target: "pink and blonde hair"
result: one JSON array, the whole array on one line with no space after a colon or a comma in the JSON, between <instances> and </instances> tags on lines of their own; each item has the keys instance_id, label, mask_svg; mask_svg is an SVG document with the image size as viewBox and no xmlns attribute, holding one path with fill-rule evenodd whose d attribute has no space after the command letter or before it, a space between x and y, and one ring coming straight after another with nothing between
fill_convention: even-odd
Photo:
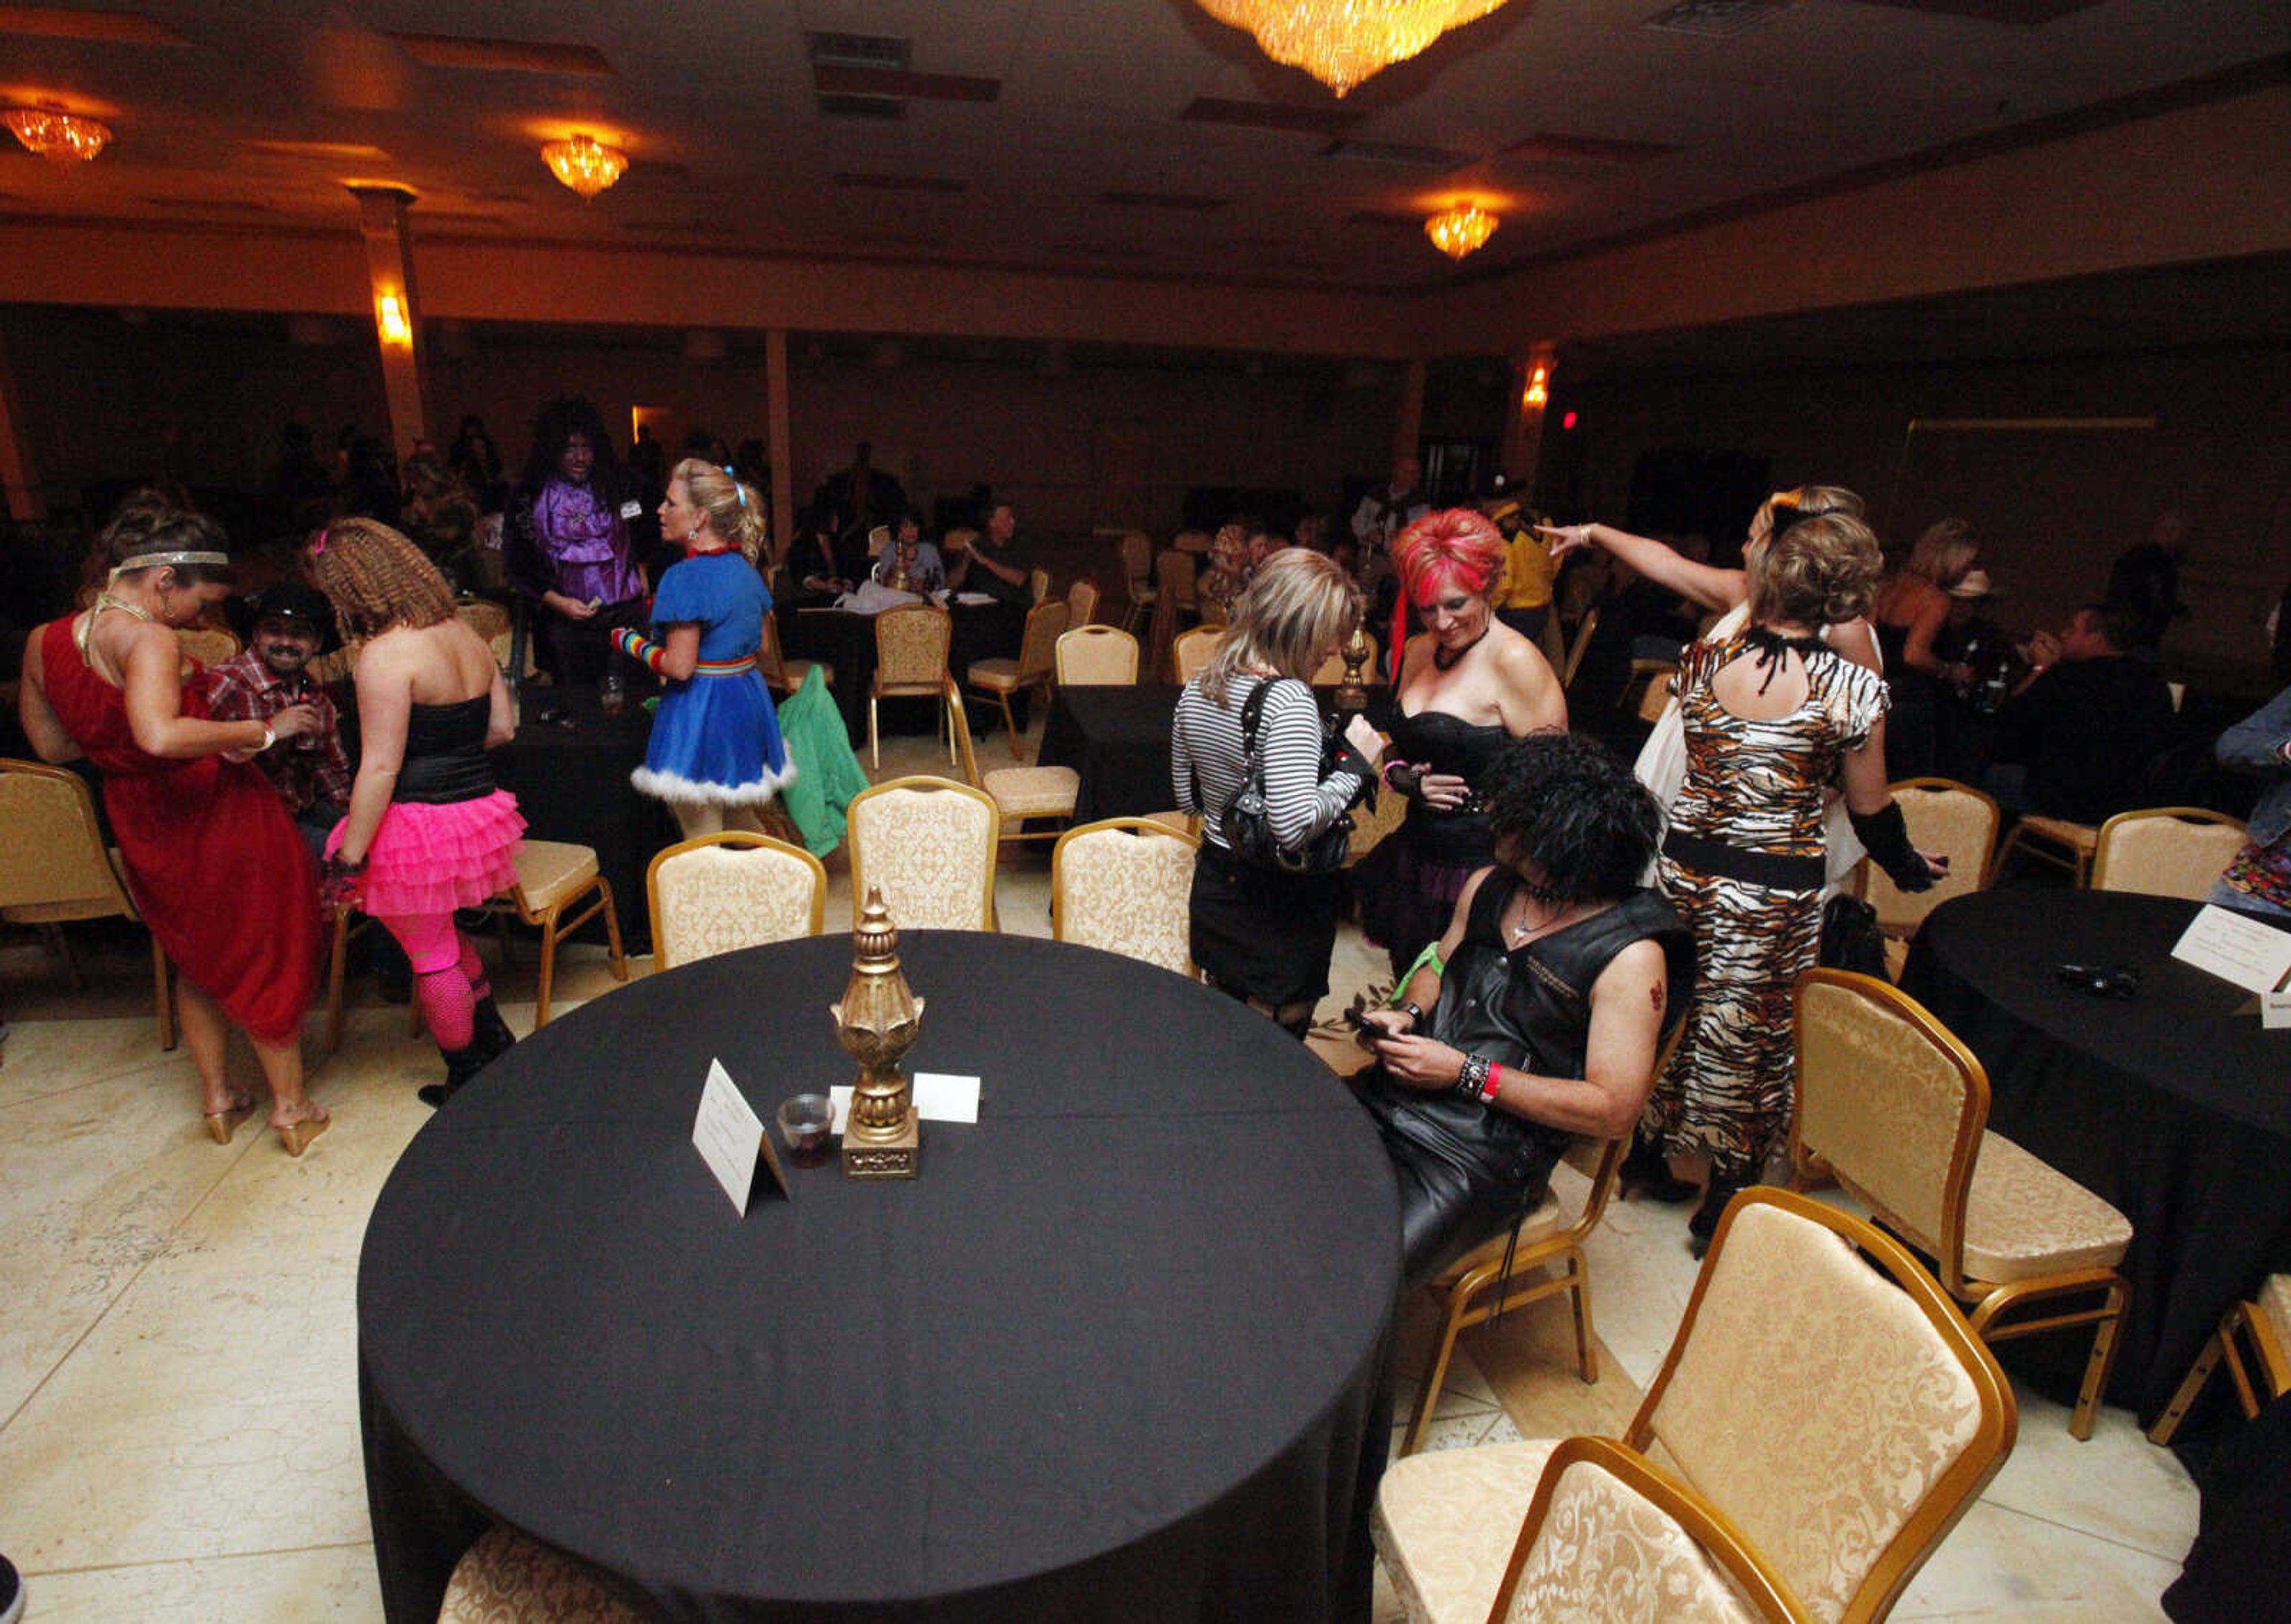
<instances>
[{"instance_id":1,"label":"pink and blonde hair","mask_svg":"<svg viewBox=\"0 0 2291 1624\"><path fill-rule=\"evenodd\" d=\"M1506 540L1495 523L1475 509L1459 508L1430 513L1409 525L1397 538L1393 551L1403 584L1402 601L1395 607L1391 644L1395 682L1398 678L1409 606L1422 606L1436 594L1452 589L1482 597L1491 595L1501 584L1507 549Z\"/></svg>"}]
</instances>

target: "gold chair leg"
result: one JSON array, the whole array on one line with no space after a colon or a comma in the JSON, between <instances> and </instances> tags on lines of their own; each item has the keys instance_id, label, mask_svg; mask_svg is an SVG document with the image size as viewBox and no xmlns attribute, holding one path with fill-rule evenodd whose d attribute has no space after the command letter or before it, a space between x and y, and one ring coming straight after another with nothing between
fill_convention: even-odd
<instances>
[{"instance_id":1,"label":"gold chair leg","mask_svg":"<svg viewBox=\"0 0 2291 1624\"><path fill-rule=\"evenodd\" d=\"M340 1048L343 1022L343 993L349 928L348 907L337 908L334 917L328 976L326 1017L322 1053L331 1056Z\"/></svg>"},{"instance_id":2,"label":"gold chair leg","mask_svg":"<svg viewBox=\"0 0 2291 1624\"><path fill-rule=\"evenodd\" d=\"M876 698L872 693L869 699L869 741L872 770L880 771L878 703Z\"/></svg>"},{"instance_id":3,"label":"gold chair leg","mask_svg":"<svg viewBox=\"0 0 2291 1624\"><path fill-rule=\"evenodd\" d=\"M543 937L535 1030L538 1031L549 1020L561 904L551 908L542 918Z\"/></svg>"},{"instance_id":4,"label":"gold chair leg","mask_svg":"<svg viewBox=\"0 0 2291 1624\"><path fill-rule=\"evenodd\" d=\"M1594 1335L1590 1286L1587 1260L1577 1251L1568 1261L1571 1283L1568 1291L1573 1314L1580 1379L1587 1384L1596 1385L1599 1376L1596 1339Z\"/></svg>"},{"instance_id":5,"label":"gold chair leg","mask_svg":"<svg viewBox=\"0 0 2291 1624\"><path fill-rule=\"evenodd\" d=\"M1443 1305L1434 1357L1424 1376L1398 1455L1405 1457L1420 1448L1448 1371L1460 1328L1462 1303L1459 1293L1451 1292Z\"/></svg>"},{"instance_id":6,"label":"gold chair leg","mask_svg":"<svg viewBox=\"0 0 2291 1624\"><path fill-rule=\"evenodd\" d=\"M2158 1445L2167 1445L2220 1361L2227 1330L2224 1324L2206 1343L2203 1349L2156 1424L2148 1430L2149 1441Z\"/></svg>"},{"instance_id":7,"label":"gold chair leg","mask_svg":"<svg viewBox=\"0 0 2291 1624\"><path fill-rule=\"evenodd\" d=\"M938 707L939 720L949 752L950 767L959 765L956 740L954 736L954 719L953 706L942 696Z\"/></svg>"},{"instance_id":8,"label":"gold chair leg","mask_svg":"<svg viewBox=\"0 0 2291 1624\"><path fill-rule=\"evenodd\" d=\"M176 1031L169 967L164 949L154 936L152 942L156 1009L160 1045L163 1052L171 1052L176 1046Z\"/></svg>"},{"instance_id":9,"label":"gold chair leg","mask_svg":"<svg viewBox=\"0 0 2291 1624\"><path fill-rule=\"evenodd\" d=\"M1004 718L1009 741L1014 759L1023 761L1025 758L1018 730L1008 692L999 692L997 695Z\"/></svg>"},{"instance_id":10,"label":"gold chair leg","mask_svg":"<svg viewBox=\"0 0 2291 1624\"><path fill-rule=\"evenodd\" d=\"M629 974L612 889L608 881L600 874L595 882L601 894L601 905L608 939L609 960L616 982L626 983Z\"/></svg>"},{"instance_id":11,"label":"gold chair leg","mask_svg":"<svg viewBox=\"0 0 2291 1624\"><path fill-rule=\"evenodd\" d=\"M2128 1298L2128 1288L2121 1283L2109 1287L2106 1300L2107 1315L2096 1327L2093 1348L2070 1426L2071 1435L2079 1441L2089 1440L2094 1428L2096 1415L2111 1371L2123 1311Z\"/></svg>"}]
</instances>

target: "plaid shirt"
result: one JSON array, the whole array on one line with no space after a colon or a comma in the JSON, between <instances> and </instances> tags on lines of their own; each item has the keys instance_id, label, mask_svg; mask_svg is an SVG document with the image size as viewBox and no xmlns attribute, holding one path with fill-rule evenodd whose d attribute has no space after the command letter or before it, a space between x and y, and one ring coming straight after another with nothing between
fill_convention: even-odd
<instances>
[{"instance_id":1,"label":"plaid shirt","mask_svg":"<svg viewBox=\"0 0 2291 1624\"><path fill-rule=\"evenodd\" d=\"M266 721L291 705L307 703L318 711L321 724L309 748L299 748L300 741L284 740L253 758L291 811L300 816L319 802L346 807L352 781L341 740L337 712L324 687L306 674L291 686L277 677L251 647L227 663L208 669L208 710L213 720Z\"/></svg>"}]
</instances>

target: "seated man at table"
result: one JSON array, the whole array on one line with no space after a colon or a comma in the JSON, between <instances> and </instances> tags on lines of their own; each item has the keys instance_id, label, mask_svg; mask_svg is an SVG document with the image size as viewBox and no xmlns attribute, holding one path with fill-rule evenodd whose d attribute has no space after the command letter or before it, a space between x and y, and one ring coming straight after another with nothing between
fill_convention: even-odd
<instances>
[{"instance_id":1,"label":"seated man at table","mask_svg":"<svg viewBox=\"0 0 2291 1624\"><path fill-rule=\"evenodd\" d=\"M2155 666L2129 654L2138 629L2134 612L2121 605L2089 604L2078 609L2059 637L2039 631L2030 644L2031 672L1998 713L1996 756L2001 766L1991 768L1988 786L2008 812L2030 812L2094 824L2146 802L2149 768L2171 743L2175 721L2169 695Z\"/></svg>"},{"instance_id":2,"label":"seated man at table","mask_svg":"<svg viewBox=\"0 0 2291 1624\"><path fill-rule=\"evenodd\" d=\"M1572 1135L1630 1136L1651 1092L1660 1041L1682 1012L1693 955L1690 933L1662 896L1637 883L1657 851L1662 817L1651 795L1608 748L1585 736L1539 731L1509 744L1483 788L1498 862L1467 880L1445 936L1406 980L1400 1009L1368 1011L1362 1040L1378 1057L1351 1084L1377 1122L1401 1186L1403 1281L1413 1289L1474 1246L1517 1225L1542 1198L1551 1171Z\"/></svg>"},{"instance_id":3,"label":"seated man at table","mask_svg":"<svg viewBox=\"0 0 2291 1624\"><path fill-rule=\"evenodd\" d=\"M215 720L268 720L290 706L309 705L318 712L319 727L285 747L265 750L253 759L292 815L316 862L328 834L347 811L352 777L341 736L340 717L325 686L308 670L333 623L331 605L323 594L301 581L288 578L266 588L256 599L253 631L246 650L207 672L209 713Z\"/></svg>"},{"instance_id":4,"label":"seated man at table","mask_svg":"<svg viewBox=\"0 0 2291 1624\"><path fill-rule=\"evenodd\" d=\"M1033 600L1029 565L1024 551L1015 542L1016 522L1013 508L1008 502L997 504L990 511L985 530L977 540L957 543L953 535L949 538L954 555L947 566L946 586L958 592L979 592L1003 603L1031 606Z\"/></svg>"}]
</instances>

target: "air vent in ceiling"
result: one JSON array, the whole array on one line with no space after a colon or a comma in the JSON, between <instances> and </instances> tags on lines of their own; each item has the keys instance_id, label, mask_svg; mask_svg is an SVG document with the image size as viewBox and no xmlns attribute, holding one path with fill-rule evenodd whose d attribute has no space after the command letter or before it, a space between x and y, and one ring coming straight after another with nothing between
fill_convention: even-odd
<instances>
[{"instance_id":1,"label":"air vent in ceiling","mask_svg":"<svg viewBox=\"0 0 2291 1624\"><path fill-rule=\"evenodd\" d=\"M911 63L911 41L903 37L813 31L807 36L809 61L815 66L834 66L906 70Z\"/></svg>"},{"instance_id":2,"label":"air vent in ceiling","mask_svg":"<svg viewBox=\"0 0 2291 1624\"><path fill-rule=\"evenodd\" d=\"M315 141L270 140L252 140L243 143L248 150L272 157L308 158L334 162L380 162L388 160L390 155L383 149L370 144Z\"/></svg>"},{"instance_id":3,"label":"air vent in ceiling","mask_svg":"<svg viewBox=\"0 0 2291 1624\"><path fill-rule=\"evenodd\" d=\"M609 77L614 71L599 49L584 44L511 40L413 33L392 33L388 36L418 62L430 67L465 69Z\"/></svg>"},{"instance_id":4,"label":"air vent in ceiling","mask_svg":"<svg viewBox=\"0 0 2291 1624\"><path fill-rule=\"evenodd\" d=\"M1322 150L1322 157L1387 166L1443 171L1455 169L1470 161L1470 155L1435 147L1394 141L1338 140Z\"/></svg>"},{"instance_id":5,"label":"air vent in ceiling","mask_svg":"<svg viewBox=\"0 0 2291 1624\"><path fill-rule=\"evenodd\" d=\"M991 102L999 99L999 79L951 75L917 73L896 69L818 65L814 68L815 89L821 93L893 97L905 100L968 102Z\"/></svg>"},{"instance_id":6,"label":"air vent in ceiling","mask_svg":"<svg viewBox=\"0 0 2291 1624\"><path fill-rule=\"evenodd\" d=\"M1112 206L1185 213L1207 213L1226 207L1229 199L1202 195L1170 194L1140 191L1107 191L1100 194L1100 203Z\"/></svg>"},{"instance_id":7,"label":"air vent in ceiling","mask_svg":"<svg viewBox=\"0 0 2291 1624\"><path fill-rule=\"evenodd\" d=\"M1337 108L1317 108L1198 97L1180 113L1180 120L1339 137L1356 125L1363 116L1359 111Z\"/></svg>"},{"instance_id":8,"label":"air vent in ceiling","mask_svg":"<svg viewBox=\"0 0 2291 1624\"><path fill-rule=\"evenodd\" d=\"M1647 161L1682 150L1674 144L1539 132L1500 149L1496 156L1505 162L1603 167Z\"/></svg>"},{"instance_id":9,"label":"air vent in ceiling","mask_svg":"<svg viewBox=\"0 0 2291 1624\"><path fill-rule=\"evenodd\" d=\"M824 117L872 122L895 122L905 117L905 102L896 98L822 93L816 99L818 111Z\"/></svg>"},{"instance_id":10,"label":"air vent in ceiling","mask_svg":"<svg viewBox=\"0 0 2291 1624\"><path fill-rule=\"evenodd\" d=\"M185 47L190 42L163 24L138 12L92 10L75 7L0 4L0 33L101 43Z\"/></svg>"},{"instance_id":11,"label":"air vent in ceiling","mask_svg":"<svg viewBox=\"0 0 2291 1624\"><path fill-rule=\"evenodd\" d=\"M949 177L843 172L833 174L832 179L838 187L855 189L911 193L963 194L968 189L968 181Z\"/></svg>"},{"instance_id":12,"label":"air vent in ceiling","mask_svg":"<svg viewBox=\"0 0 2291 1624\"><path fill-rule=\"evenodd\" d=\"M139 200L150 206L172 212L206 214L272 215L279 212L269 205L257 201L224 198L215 199L198 199L157 196L145 196Z\"/></svg>"},{"instance_id":13,"label":"air vent in ceiling","mask_svg":"<svg viewBox=\"0 0 2291 1624\"><path fill-rule=\"evenodd\" d=\"M1776 15L1789 9L1794 0L1684 0L1646 20L1643 28L1708 37L1724 37L1738 35L1760 26Z\"/></svg>"}]
</instances>

